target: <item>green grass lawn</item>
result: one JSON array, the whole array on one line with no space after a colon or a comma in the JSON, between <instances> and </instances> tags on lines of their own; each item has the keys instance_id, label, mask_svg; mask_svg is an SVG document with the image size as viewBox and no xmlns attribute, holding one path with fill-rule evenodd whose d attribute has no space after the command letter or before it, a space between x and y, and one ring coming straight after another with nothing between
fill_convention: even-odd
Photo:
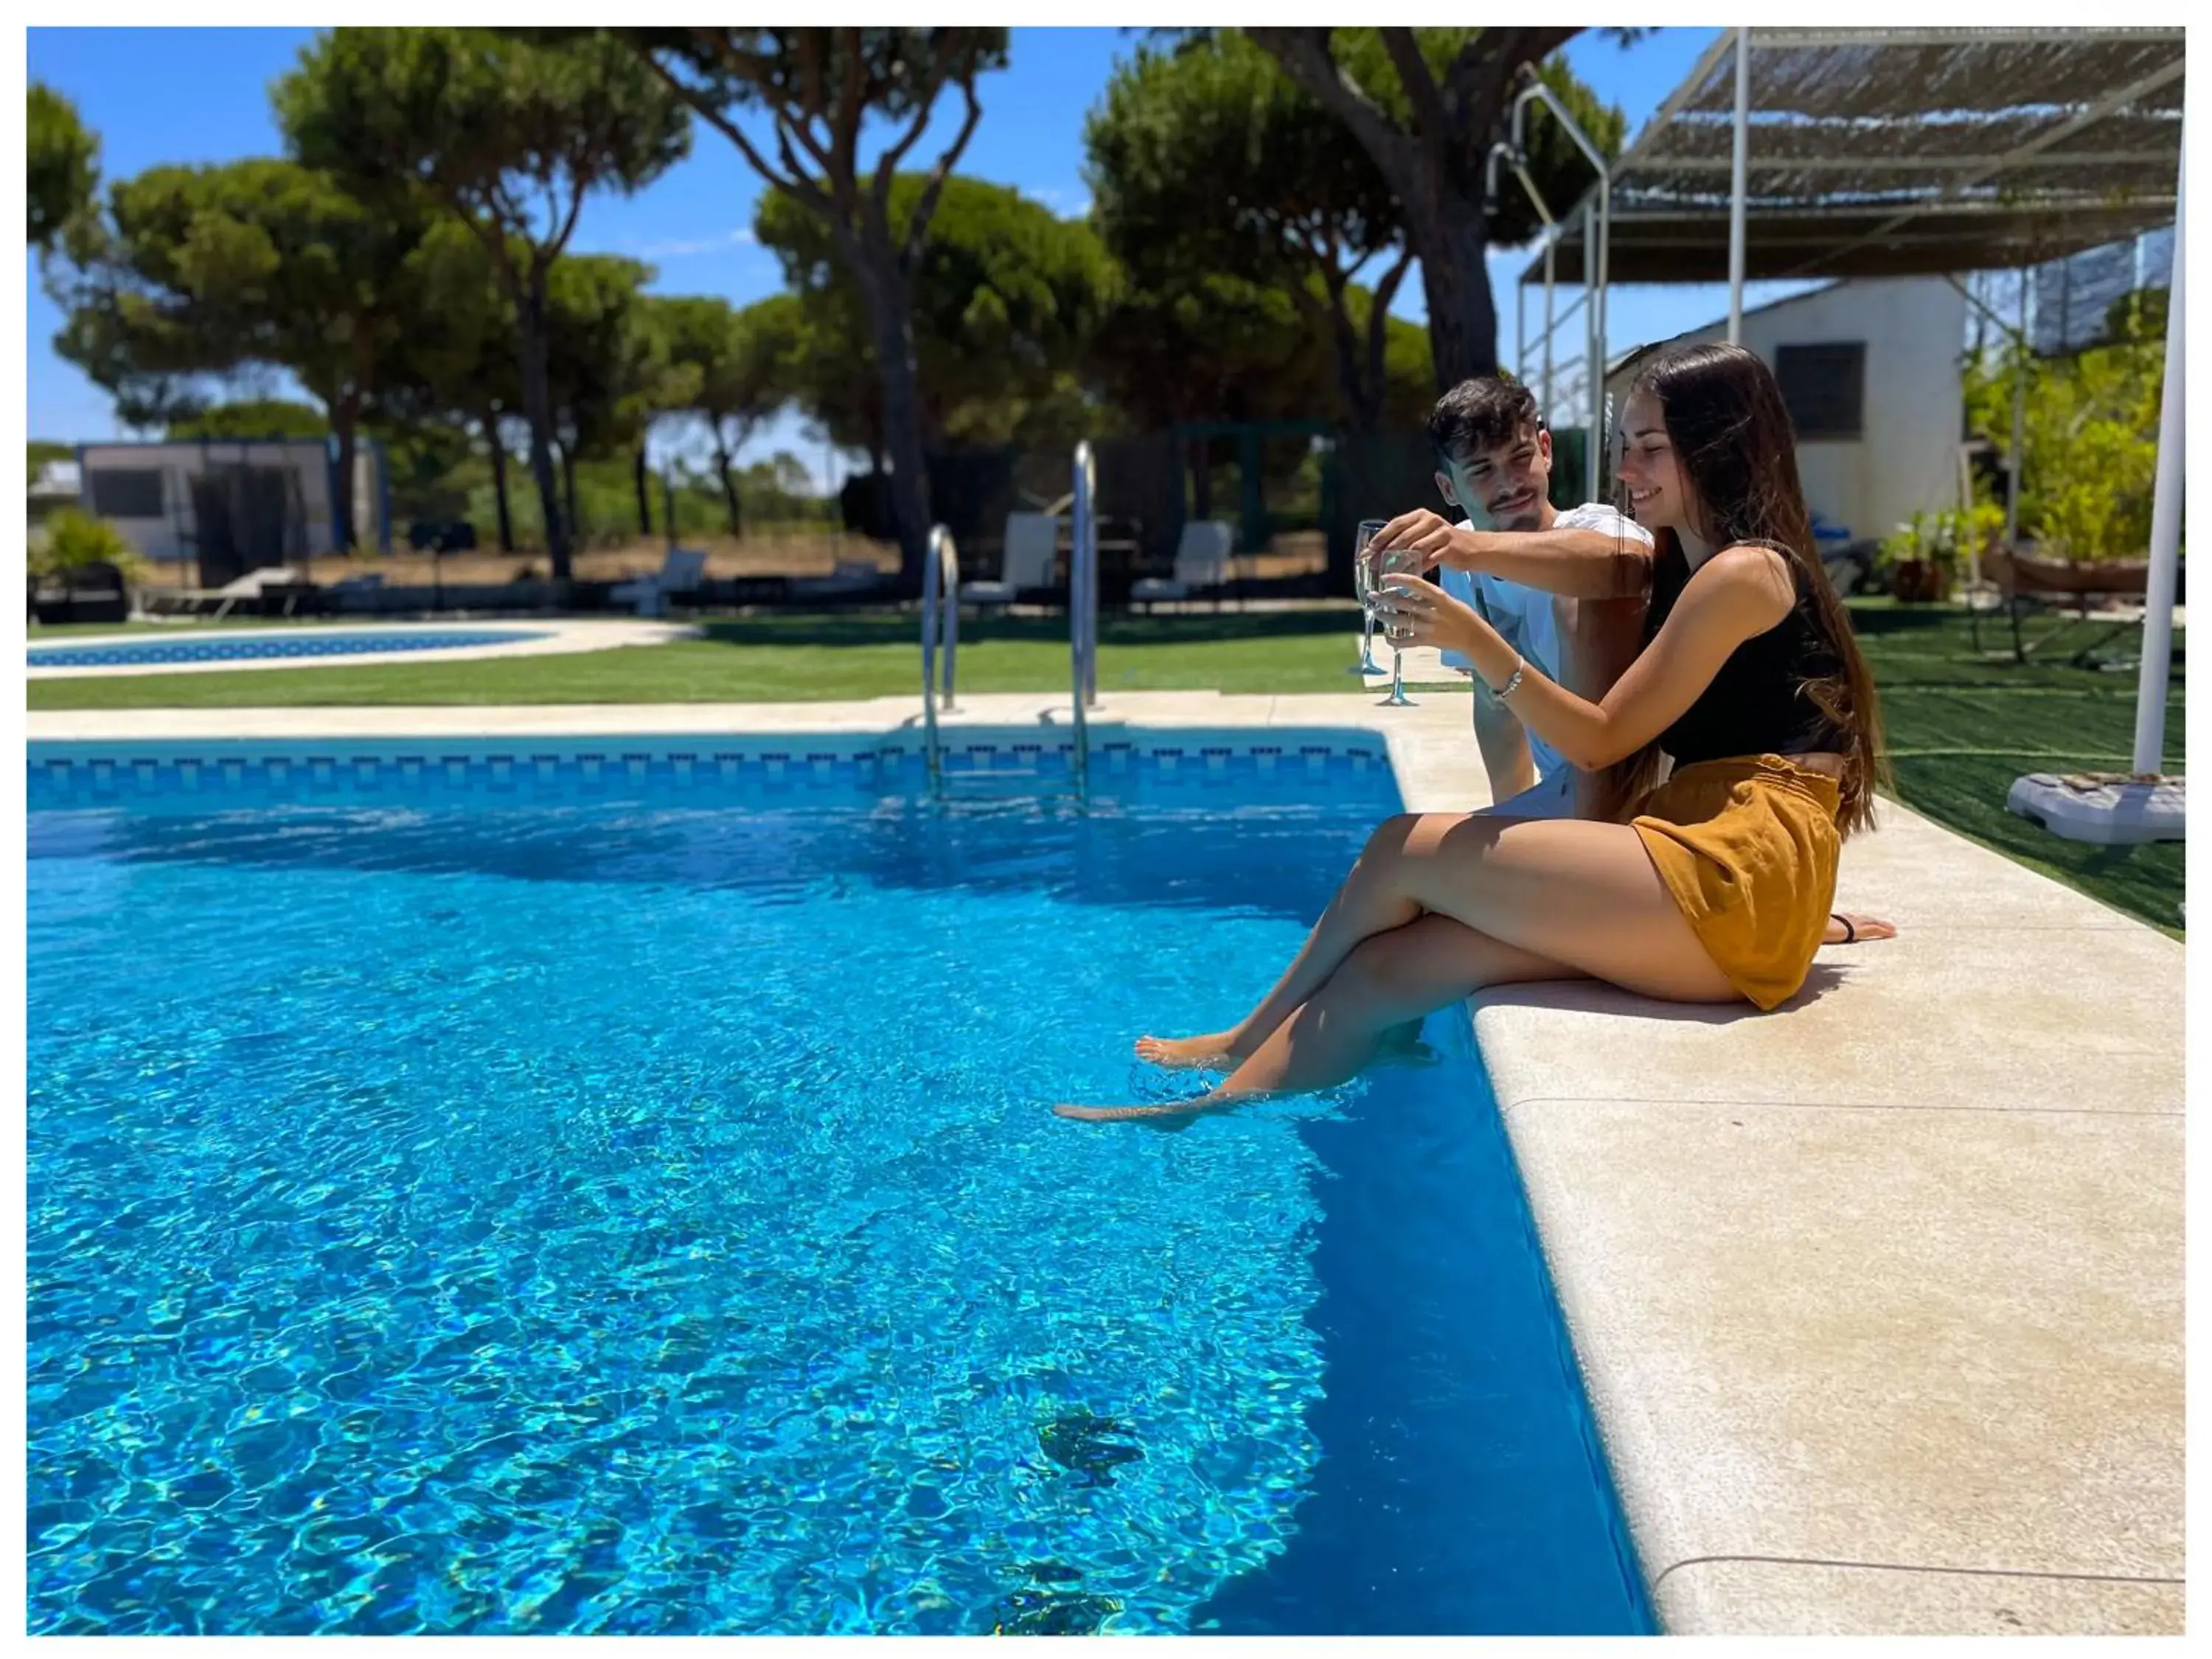
<instances>
[{"instance_id":1,"label":"green grass lawn","mask_svg":"<svg viewBox=\"0 0 2212 1659\"><path fill-rule=\"evenodd\" d=\"M865 614L845 617L782 617L708 622L708 639L589 653L460 662L362 665L31 681L28 707L36 709L406 704L461 704L817 701L920 694L919 625L913 617ZM1100 690L1217 689L1225 692L1302 692L1355 690L1346 641L1357 622L1349 606L1334 610L1100 618ZM957 659L957 689L972 692L1051 690L1069 684L1069 645L1064 618L1003 618L963 623Z\"/></svg>"},{"instance_id":2,"label":"green grass lawn","mask_svg":"<svg viewBox=\"0 0 2212 1659\"><path fill-rule=\"evenodd\" d=\"M1983 627L1984 653L1976 653L1962 614L1873 601L1853 606L1859 635L1880 685L1900 799L1933 818L2172 933L2185 889L2180 844L2100 849L2059 839L2004 810L2010 782L2025 771L2124 770L2132 745L2136 675L2071 666L2062 655L2015 665L2003 625ZM30 709L292 706L802 701L919 695L916 624L910 617L773 617L708 623L707 639L576 654L453 663L410 663L46 680L28 683ZM1262 694L1347 691L1352 617L1349 609L1101 619L1101 690L1204 689ZM968 623L959 650L959 689L969 692L1059 690L1068 684L1069 663L1064 619L1000 619ZM2181 640L2178 635L2166 736L2168 767L2179 769L2185 750Z\"/></svg>"},{"instance_id":3,"label":"green grass lawn","mask_svg":"<svg viewBox=\"0 0 2212 1659\"><path fill-rule=\"evenodd\" d=\"M2103 848L2062 839L2006 811L2005 800L2013 781L2026 772L2125 771L2131 763L2136 673L2070 666L2063 657L2014 664L2005 627L1984 624L1981 639L1996 654L1977 656L1965 617L1942 610L1869 604L1854 606L1854 623L1877 680L1899 798L1930 817L2175 935L2182 931L2176 908L2185 897L2184 845L2178 842ZM2183 635L2177 632L2165 727L2166 766L2179 771L2185 752ZM2038 621L2030 638L2049 635L2057 624ZM2131 650L2136 635L2117 642Z\"/></svg>"}]
</instances>

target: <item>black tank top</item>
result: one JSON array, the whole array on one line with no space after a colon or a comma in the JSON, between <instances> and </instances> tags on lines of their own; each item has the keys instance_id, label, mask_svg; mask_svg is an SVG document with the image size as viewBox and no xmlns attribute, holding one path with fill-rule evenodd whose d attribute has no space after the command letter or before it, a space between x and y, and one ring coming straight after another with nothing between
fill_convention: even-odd
<instances>
[{"instance_id":1,"label":"black tank top","mask_svg":"<svg viewBox=\"0 0 2212 1659\"><path fill-rule=\"evenodd\" d=\"M1692 706L1662 733L1658 742L1679 768L1709 760L1757 754L1790 755L1846 750L1849 743L1804 693L1803 683L1838 675L1842 665L1818 623L1801 565L1784 553L1792 574L1796 601L1781 623L1739 645ZM1678 551L1656 562L1645 632L1647 646L1670 615L1692 574Z\"/></svg>"}]
</instances>

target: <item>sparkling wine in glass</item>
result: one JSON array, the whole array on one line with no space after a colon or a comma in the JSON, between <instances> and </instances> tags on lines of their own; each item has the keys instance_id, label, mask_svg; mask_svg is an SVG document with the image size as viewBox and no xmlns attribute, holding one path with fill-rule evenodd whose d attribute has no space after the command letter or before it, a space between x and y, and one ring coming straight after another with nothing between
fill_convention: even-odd
<instances>
[{"instance_id":1,"label":"sparkling wine in glass","mask_svg":"<svg viewBox=\"0 0 2212 1659\"><path fill-rule=\"evenodd\" d=\"M1406 707L1413 706L1412 700L1405 695L1403 682L1403 655L1400 640L1400 629L1390 627L1385 629L1386 639L1389 641L1393 654L1391 690L1382 706ZM1378 572L1375 579L1379 592L1382 574ZM1409 580L1419 580L1418 575Z\"/></svg>"},{"instance_id":2,"label":"sparkling wine in glass","mask_svg":"<svg viewBox=\"0 0 2212 1659\"><path fill-rule=\"evenodd\" d=\"M1355 541L1355 591L1362 608L1361 654L1359 662L1348 671L1364 677L1382 672L1373 658L1371 646L1376 618L1374 603L1380 573L1369 550L1373 541L1387 526L1386 520L1368 520L1358 522Z\"/></svg>"}]
</instances>

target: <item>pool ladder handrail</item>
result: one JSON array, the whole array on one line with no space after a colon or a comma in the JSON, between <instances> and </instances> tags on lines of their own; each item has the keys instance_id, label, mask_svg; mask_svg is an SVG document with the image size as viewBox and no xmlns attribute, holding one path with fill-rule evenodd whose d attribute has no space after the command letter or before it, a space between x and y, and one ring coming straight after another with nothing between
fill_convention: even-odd
<instances>
[{"instance_id":1,"label":"pool ladder handrail","mask_svg":"<svg viewBox=\"0 0 2212 1659\"><path fill-rule=\"evenodd\" d=\"M1070 611L1072 676L1072 768L1079 795L1087 792L1088 754L1087 709L1097 707L1097 529L1096 508L1096 462L1088 440L1078 443L1073 455L1073 544L1070 569Z\"/></svg>"},{"instance_id":2,"label":"pool ladder handrail","mask_svg":"<svg viewBox=\"0 0 2212 1659\"><path fill-rule=\"evenodd\" d=\"M1070 580L1072 775L1078 798L1088 797L1088 709L1097 706L1097 548L1095 456L1089 441L1079 442L1073 455L1073 531ZM943 795L944 772L938 712L954 712L960 578L957 547L949 528L940 523L931 529L922 575L921 632L924 725L928 782L933 799Z\"/></svg>"},{"instance_id":3,"label":"pool ladder handrail","mask_svg":"<svg viewBox=\"0 0 2212 1659\"><path fill-rule=\"evenodd\" d=\"M921 634L924 717L928 778L933 796L939 793L942 779L942 757L937 717L940 706L945 713L956 713L955 691L958 629L959 571L957 547L948 527L939 523L930 532L923 574Z\"/></svg>"}]
</instances>

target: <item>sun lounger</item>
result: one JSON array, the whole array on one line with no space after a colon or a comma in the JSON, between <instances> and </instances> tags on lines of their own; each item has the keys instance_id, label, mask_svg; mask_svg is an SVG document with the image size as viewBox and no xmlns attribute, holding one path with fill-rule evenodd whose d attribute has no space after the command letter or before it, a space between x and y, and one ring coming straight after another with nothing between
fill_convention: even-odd
<instances>
[{"instance_id":1,"label":"sun lounger","mask_svg":"<svg viewBox=\"0 0 2212 1659\"><path fill-rule=\"evenodd\" d=\"M1190 521L1183 526L1170 578L1142 578L1133 585L1130 597L1133 603L1146 604L1209 596L1218 600L1230 577L1234 530L1227 520L1208 520Z\"/></svg>"},{"instance_id":2,"label":"sun lounger","mask_svg":"<svg viewBox=\"0 0 2212 1659\"><path fill-rule=\"evenodd\" d=\"M960 588L959 599L980 605L1004 605L1012 603L1022 591L1050 588L1055 585L1060 518L1055 514L1018 511L1006 516L1000 574L996 580L964 582Z\"/></svg>"},{"instance_id":3,"label":"sun lounger","mask_svg":"<svg viewBox=\"0 0 2212 1659\"><path fill-rule=\"evenodd\" d=\"M672 548L667 554L660 572L617 585L609 592L610 603L631 605L639 617L665 616L671 596L696 591L703 581L708 555L702 550Z\"/></svg>"},{"instance_id":4,"label":"sun lounger","mask_svg":"<svg viewBox=\"0 0 2212 1659\"><path fill-rule=\"evenodd\" d=\"M2015 661L2024 664L2032 653L2088 628L2099 630L2074 652L2071 661L2085 666L2098 647L2121 633L2141 625L2149 569L2147 562L2071 562L2033 558L2016 550L1993 547L1983 560L1983 575L1996 585L1998 605L2009 620ZM2021 624L2025 615L2036 611L2063 611L2070 609L2076 612L2071 622L2032 644L2024 640ZM1970 612L1976 650L1981 649L1978 629L1983 609L1976 606Z\"/></svg>"},{"instance_id":5,"label":"sun lounger","mask_svg":"<svg viewBox=\"0 0 2212 1659\"><path fill-rule=\"evenodd\" d=\"M140 593L140 609L149 616L179 615L223 619L243 600L264 605L282 599L283 617L293 617L300 601L315 592L314 586L290 566L276 566L252 570L216 588L145 589Z\"/></svg>"}]
</instances>

